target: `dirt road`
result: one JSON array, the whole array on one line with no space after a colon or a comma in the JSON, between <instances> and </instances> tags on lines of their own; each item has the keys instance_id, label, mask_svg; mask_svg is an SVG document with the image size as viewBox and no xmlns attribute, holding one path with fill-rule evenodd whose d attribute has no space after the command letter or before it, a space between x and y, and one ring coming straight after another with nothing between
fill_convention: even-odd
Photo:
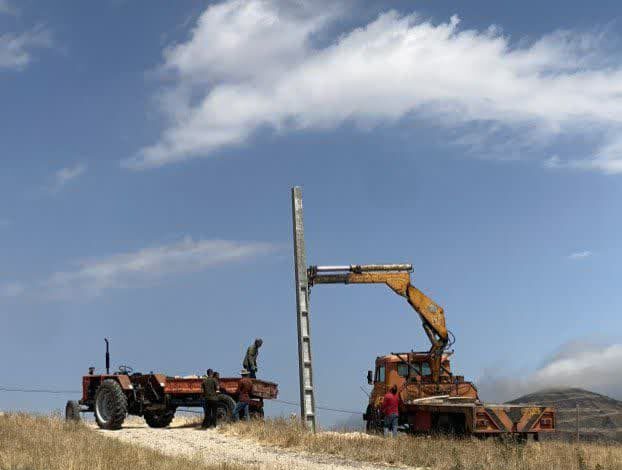
<instances>
[{"instance_id":1,"label":"dirt road","mask_svg":"<svg viewBox=\"0 0 622 470\"><path fill-rule=\"evenodd\" d=\"M352 470L395 469L395 467L384 467L373 464L363 464L359 462L349 461L326 455L318 455L279 449L260 445L252 441L222 434L214 430L202 430L187 424L174 422L171 427L164 429L152 429L137 421L126 424L120 431L98 431L109 437L153 448L166 454L200 458L209 463L222 463L237 464L260 470L329 470Z\"/></svg>"}]
</instances>

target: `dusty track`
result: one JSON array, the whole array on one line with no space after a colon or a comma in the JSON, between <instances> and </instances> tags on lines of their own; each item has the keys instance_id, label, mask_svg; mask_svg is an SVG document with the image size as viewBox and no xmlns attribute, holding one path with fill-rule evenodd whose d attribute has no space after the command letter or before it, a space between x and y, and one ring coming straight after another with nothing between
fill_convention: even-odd
<instances>
[{"instance_id":1,"label":"dusty track","mask_svg":"<svg viewBox=\"0 0 622 470\"><path fill-rule=\"evenodd\" d=\"M146 446L170 455L179 455L198 458L208 463L222 463L237 464L263 470L273 470L277 469L298 470L316 469L321 470L352 470L395 469L395 467L385 467L346 460L326 455L319 455L289 451L260 445L252 441L223 434L215 430L202 430L194 426L175 422L167 429L151 429L139 421L133 421L118 431L97 431L107 436L135 444Z\"/></svg>"}]
</instances>

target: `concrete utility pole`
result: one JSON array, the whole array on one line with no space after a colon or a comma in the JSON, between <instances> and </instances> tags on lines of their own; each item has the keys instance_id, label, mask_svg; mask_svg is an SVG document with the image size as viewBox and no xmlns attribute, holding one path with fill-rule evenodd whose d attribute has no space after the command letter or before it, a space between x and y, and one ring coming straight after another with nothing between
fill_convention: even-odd
<instances>
[{"instance_id":1,"label":"concrete utility pole","mask_svg":"<svg viewBox=\"0 0 622 470\"><path fill-rule=\"evenodd\" d=\"M309 289L307 273L304 232L302 197L302 189L298 187L292 187L292 205L293 227L295 274L296 288L299 365L300 395L301 418L306 427L314 433L316 429L315 408L313 382L311 348L309 314Z\"/></svg>"}]
</instances>

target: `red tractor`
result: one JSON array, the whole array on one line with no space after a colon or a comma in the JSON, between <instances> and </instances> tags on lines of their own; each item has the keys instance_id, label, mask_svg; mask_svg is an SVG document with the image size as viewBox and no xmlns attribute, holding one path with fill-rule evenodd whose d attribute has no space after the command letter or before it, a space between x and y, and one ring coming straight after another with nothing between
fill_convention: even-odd
<instances>
[{"instance_id":1,"label":"red tractor","mask_svg":"<svg viewBox=\"0 0 622 470\"><path fill-rule=\"evenodd\" d=\"M93 412L99 428L113 430L120 429L127 415L143 416L150 427L163 428L170 424L178 407L202 407L204 402L202 394L202 377L171 377L164 374L154 373L144 374L134 371L129 367L121 365L115 373L110 373L109 343L106 338L106 374L96 374L93 367L89 368L89 374L82 377L82 398L77 401L67 401L65 413L67 420L80 420L80 413ZM220 393L217 416L220 422L229 420L238 398L238 383L240 378L219 378ZM262 418L264 414L264 399L276 399L278 392L277 384L252 378L253 384L250 406L251 417Z\"/></svg>"}]
</instances>

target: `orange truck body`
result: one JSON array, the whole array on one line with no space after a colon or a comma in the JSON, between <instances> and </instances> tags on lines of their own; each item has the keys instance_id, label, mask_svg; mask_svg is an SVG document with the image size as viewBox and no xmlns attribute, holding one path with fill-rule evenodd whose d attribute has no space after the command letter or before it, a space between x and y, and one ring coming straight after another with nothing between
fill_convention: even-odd
<instances>
[{"instance_id":1,"label":"orange truck body","mask_svg":"<svg viewBox=\"0 0 622 470\"><path fill-rule=\"evenodd\" d=\"M553 408L542 406L511 405L482 403L479 399L477 390L473 383L464 380L464 377L452 374L448 355L444 354L441 359L442 370L438 382L434 382L429 352L409 352L378 357L372 381L373 389L364 418L367 422L367 429L379 431L382 427L382 414L381 410L383 398L393 385L398 386L399 406L399 422L402 429L415 433L429 433L440 432L461 435L472 435L489 436L505 434L513 434L525 438L532 436L537 440L541 433L555 432L555 412Z\"/></svg>"}]
</instances>

